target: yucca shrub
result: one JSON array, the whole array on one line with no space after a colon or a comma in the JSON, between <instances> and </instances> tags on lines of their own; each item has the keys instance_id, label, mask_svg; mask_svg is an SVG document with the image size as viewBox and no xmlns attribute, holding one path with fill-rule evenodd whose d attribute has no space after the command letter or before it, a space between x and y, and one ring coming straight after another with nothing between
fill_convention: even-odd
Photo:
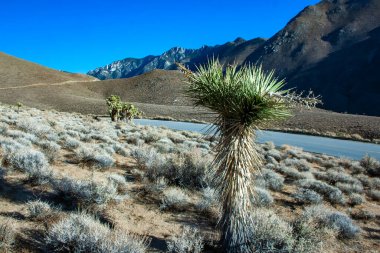
<instances>
[{"instance_id":1,"label":"yucca shrub","mask_svg":"<svg viewBox=\"0 0 380 253\"><path fill-rule=\"evenodd\" d=\"M189 83L186 93L193 101L194 105L208 108L217 115L214 125L216 132L220 135L219 144L215 147L216 155L214 162L215 176L213 182L219 194L223 209L220 224L222 232L221 243L226 252L253 252L251 227L254 222L249 214L253 208L254 191L253 178L253 173L262 167L262 158L254 141L256 136L255 130L274 120L287 119L291 114L291 109L296 105L314 106L319 100L311 96L304 98L287 90L281 90L284 86L284 80L278 80L275 76L273 71L266 73L261 66L246 65L239 68L231 65L227 66L221 65L218 60L210 60L206 65L198 67L196 72L191 71L182 65L178 64L179 68L183 71Z\"/></svg>"}]
</instances>

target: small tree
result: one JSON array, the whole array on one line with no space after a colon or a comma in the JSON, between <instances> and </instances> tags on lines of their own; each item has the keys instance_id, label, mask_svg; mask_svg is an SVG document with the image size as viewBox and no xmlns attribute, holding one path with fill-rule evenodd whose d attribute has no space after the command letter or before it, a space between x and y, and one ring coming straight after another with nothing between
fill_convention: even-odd
<instances>
[{"instance_id":1,"label":"small tree","mask_svg":"<svg viewBox=\"0 0 380 253\"><path fill-rule=\"evenodd\" d=\"M19 113L20 109L23 105L21 102L17 102L16 107L17 105L17 113Z\"/></svg>"},{"instance_id":2,"label":"small tree","mask_svg":"<svg viewBox=\"0 0 380 253\"><path fill-rule=\"evenodd\" d=\"M115 95L111 95L106 99L106 103L107 103L110 116L112 120L112 121L116 121L120 119L122 120L125 119L129 120L133 120L133 118L142 114L142 112L138 110L139 109L132 104L124 102L122 102L119 96Z\"/></svg>"},{"instance_id":3,"label":"small tree","mask_svg":"<svg viewBox=\"0 0 380 253\"><path fill-rule=\"evenodd\" d=\"M132 104L124 102L122 104L121 115L121 119L125 119L129 121L132 121L136 116L140 116L142 113L143 112L139 111L137 107Z\"/></svg>"},{"instance_id":4,"label":"small tree","mask_svg":"<svg viewBox=\"0 0 380 253\"><path fill-rule=\"evenodd\" d=\"M120 117L120 113L122 109L122 103L120 97L116 95L110 95L106 100L106 102L108 106L108 110L112 121L117 121Z\"/></svg>"},{"instance_id":5,"label":"small tree","mask_svg":"<svg viewBox=\"0 0 380 253\"><path fill-rule=\"evenodd\" d=\"M259 170L262 164L262 160L257 150L257 146L254 141L255 137L255 130L266 125L271 121L288 118L292 115L291 110L296 106L313 106L320 101L310 93L306 98L286 90L282 90L285 80L279 80L274 76L274 72L265 73L261 66L244 66L239 69L235 66L222 66L218 60L210 60L207 65L198 67L197 72L194 73L180 64L177 65L184 73L188 80L189 85L186 93L192 99L195 106L202 106L210 109L216 113L215 127L220 136L219 143L216 147L216 156L213 164L216 170L213 183L218 190L222 207L222 215L219 225L222 231L221 243L223 248L226 252L254 252L251 243L254 235L252 233L253 221L250 215L253 207L252 198L254 194L253 175L255 171Z\"/></svg>"}]
</instances>

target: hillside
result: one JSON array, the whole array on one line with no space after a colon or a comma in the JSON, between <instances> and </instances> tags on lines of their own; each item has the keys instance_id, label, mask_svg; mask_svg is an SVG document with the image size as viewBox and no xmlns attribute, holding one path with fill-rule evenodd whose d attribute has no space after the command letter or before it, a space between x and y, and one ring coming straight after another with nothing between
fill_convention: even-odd
<instances>
[{"instance_id":1,"label":"hillside","mask_svg":"<svg viewBox=\"0 0 380 253\"><path fill-rule=\"evenodd\" d=\"M128 58L114 62L108 65L89 71L88 74L102 80L109 79L133 77L134 76L149 72L155 69L160 69L171 70L176 69L175 62L180 62L186 65L192 69L197 65L206 63L209 58L215 57L220 59L222 63L229 64L235 63L239 64L243 62L247 56L253 52L257 48L266 40L258 38L247 41L241 38L238 38L232 42L229 42L222 45L212 46L204 46L199 49L187 49L179 47L174 47L158 56L147 56L140 59L132 58Z\"/></svg>"},{"instance_id":2,"label":"hillside","mask_svg":"<svg viewBox=\"0 0 380 253\"><path fill-rule=\"evenodd\" d=\"M289 22L284 28L266 42L257 50L247 57L246 62L261 62L266 69L276 69L279 76L287 79L288 87L295 87L301 90L312 89L316 93L322 95L324 104L323 108L340 112L374 115L380 116L380 75L378 71L380 64L380 1L372 0L341 0L337 1L322 1L318 4L306 8Z\"/></svg>"},{"instance_id":3,"label":"hillside","mask_svg":"<svg viewBox=\"0 0 380 253\"><path fill-rule=\"evenodd\" d=\"M23 86L27 85L44 84L60 83L64 82L77 81L92 81L97 79L86 75L63 72L48 68L25 60L14 57L4 53L0 52L0 88L13 87Z\"/></svg>"}]
</instances>

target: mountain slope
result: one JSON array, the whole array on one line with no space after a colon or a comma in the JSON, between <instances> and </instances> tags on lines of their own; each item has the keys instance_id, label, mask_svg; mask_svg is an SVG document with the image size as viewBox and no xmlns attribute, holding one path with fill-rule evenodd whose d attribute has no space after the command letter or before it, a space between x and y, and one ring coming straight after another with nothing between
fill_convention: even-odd
<instances>
[{"instance_id":1,"label":"mountain slope","mask_svg":"<svg viewBox=\"0 0 380 253\"><path fill-rule=\"evenodd\" d=\"M31 62L14 57L4 53L0 52L0 88L9 87L15 87L36 84L43 84L58 83L70 81L89 81L96 80L96 78L86 75L63 72L48 68Z\"/></svg>"},{"instance_id":2,"label":"mountain slope","mask_svg":"<svg viewBox=\"0 0 380 253\"><path fill-rule=\"evenodd\" d=\"M194 65L205 64L209 58L217 57L224 63L242 63L246 57L262 44L266 40L259 38L247 41L241 38L237 38L235 41L216 46L204 46L199 49L186 49L179 47L175 47L165 52L159 56L147 56L141 59L131 58L127 58L96 69L88 72L88 74L102 80L109 79L132 77L138 75L157 69L161 69L170 70L175 69L175 62L180 62L187 65L194 70Z\"/></svg>"},{"instance_id":3,"label":"mountain slope","mask_svg":"<svg viewBox=\"0 0 380 253\"><path fill-rule=\"evenodd\" d=\"M300 90L312 89L318 94L322 94L325 109L333 110L338 112L361 113L380 116L380 74L377 69L380 65L380 0L325 0L314 6L307 7L287 24L285 28L268 40L258 49L246 58L246 62L261 62L266 69L276 69L278 75L286 79L289 87L295 87Z\"/></svg>"}]
</instances>

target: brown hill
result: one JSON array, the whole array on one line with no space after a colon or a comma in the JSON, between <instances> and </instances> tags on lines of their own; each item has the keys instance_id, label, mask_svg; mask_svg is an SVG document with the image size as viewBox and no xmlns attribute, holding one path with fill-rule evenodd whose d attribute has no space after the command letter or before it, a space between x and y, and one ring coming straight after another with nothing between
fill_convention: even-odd
<instances>
[{"instance_id":1,"label":"brown hill","mask_svg":"<svg viewBox=\"0 0 380 253\"><path fill-rule=\"evenodd\" d=\"M380 116L380 77L378 70L380 63L380 0L324 0L316 5L307 7L287 24L284 28L255 51L247 58L245 62L254 62L259 61L268 69L276 69L279 75L286 78L289 86L302 90L312 89L317 93L322 95L325 109L333 110L338 112L361 113Z\"/></svg>"},{"instance_id":2,"label":"brown hill","mask_svg":"<svg viewBox=\"0 0 380 253\"><path fill-rule=\"evenodd\" d=\"M0 52L0 87L4 88L7 87L15 87L29 85L46 84L66 82L75 81L92 81L97 79L86 75L63 72L48 68L34 63L11 56L4 53Z\"/></svg>"}]
</instances>

